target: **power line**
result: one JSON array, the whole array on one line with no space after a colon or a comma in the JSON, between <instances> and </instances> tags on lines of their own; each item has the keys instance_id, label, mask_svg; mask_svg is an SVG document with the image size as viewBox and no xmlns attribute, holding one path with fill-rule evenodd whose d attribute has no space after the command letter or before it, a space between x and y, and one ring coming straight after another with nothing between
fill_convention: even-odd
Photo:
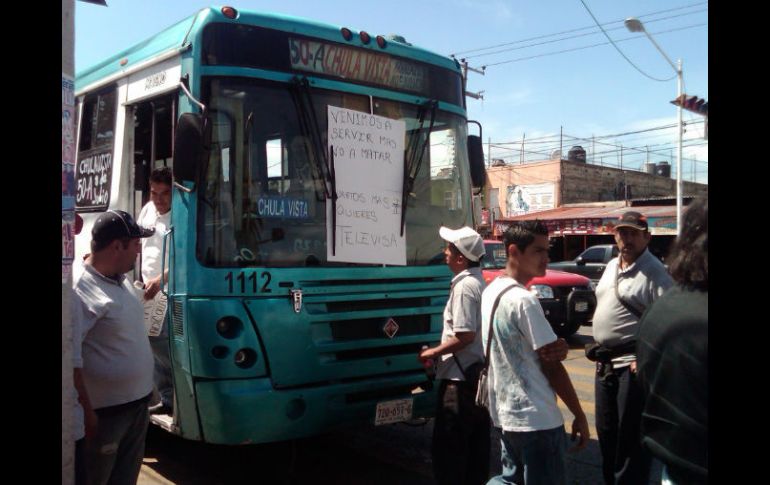
<instances>
[{"instance_id":1,"label":"power line","mask_svg":"<svg viewBox=\"0 0 770 485\"><path fill-rule=\"evenodd\" d=\"M518 58L485 65L481 68L485 69L489 67L516 62L555 55L570 52L596 47L610 44L610 42L602 42L604 43L599 43L575 48L558 51L550 52L532 56ZM653 34L658 35L704 26L708 23L702 23L700 24L695 24L679 28L656 32ZM641 37L635 36L613 41L616 43L639 39Z\"/></svg>"},{"instance_id":2,"label":"power line","mask_svg":"<svg viewBox=\"0 0 770 485\"><path fill-rule=\"evenodd\" d=\"M584 0L580 0L584 7L595 22L600 28L604 34L613 46L624 59L633 67L639 72L650 79L661 82L669 81L675 78L678 74L673 77L665 79L656 78L650 75L645 72L635 64L626 56L609 35L601 25L585 2Z\"/></svg>"},{"instance_id":3,"label":"power line","mask_svg":"<svg viewBox=\"0 0 770 485\"><path fill-rule=\"evenodd\" d=\"M595 29L594 25L568 30L556 33L537 36L524 39L495 45L456 52L448 55L453 57L458 55L486 50L520 43L565 34L582 31L590 29ZM676 11L703 5L705 5L709 2L702 2L680 7L652 12L638 16L638 18L642 18L664 13ZM621 19L609 22L604 25L607 25L622 22L626 19Z\"/></svg>"},{"instance_id":4,"label":"power line","mask_svg":"<svg viewBox=\"0 0 770 485\"><path fill-rule=\"evenodd\" d=\"M545 41L523 45L522 46L512 47L465 57L464 59L475 59L480 57L492 55L544 45L565 41L587 36L599 34L600 30L593 30L593 31ZM646 24L650 24L656 22L708 11L707 9L703 9L692 12L656 19L646 21ZM607 30L613 31L625 29L625 26L621 25Z\"/></svg>"},{"instance_id":5,"label":"power line","mask_svg":"<svg viewBox=\"0 0 770 485\"><path fill-rule=\"evenodd\" d=\"M608 138L614 138L632 134L644 133L654 131L674 128L678 126L677 124L670 124L668 125L663 125L655 127L620 133L603 135L597 135L590 138L582 137L576 137L568 135L563 135L571 138L589 141L594 138L598 140ZM541 137L531 139L534 140L539 140L545 138L553 138L557 141L559 137L558 133L553 135L548 135ZM522 142L520 141L501 142L497 142L496 145L513 144L519 144ZM696 120L691 123L703 123L703 120ZM530 139L525 140L525 144L530 144Z\"/></svg>"}]
</instances>

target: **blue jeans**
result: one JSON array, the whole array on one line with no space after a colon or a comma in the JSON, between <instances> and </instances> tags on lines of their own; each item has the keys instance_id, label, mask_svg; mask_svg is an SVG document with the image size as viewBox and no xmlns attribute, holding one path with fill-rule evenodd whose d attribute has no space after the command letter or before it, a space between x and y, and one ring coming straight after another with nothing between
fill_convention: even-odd
<instances>
[{"instance_id":1,"label":"blue jeans","mask_svg":"<svg viewBox=\"0 0 770 485\"><path fill-rule=\"evenodd\" d=\"M138 479L145 448L145 439L149 420L148 405L149 395L141 399L128 403L94 410L98 417L97 435L85 441L85 472L88 485L135 485Z\"/></svg>"},{"instance_id":2,"label":"blue jeans","mask_svg":"<svg viewBox=\"0 0 770 485\"><path fill-rule=\"evenodd\" d=\"M503 431L501 440L502 468L502 474L489 480L488 484L545 485L567 485L565 454L567 446L564 425L548 430L525 432L513 432Z\"/></svg>"}]
</instances>

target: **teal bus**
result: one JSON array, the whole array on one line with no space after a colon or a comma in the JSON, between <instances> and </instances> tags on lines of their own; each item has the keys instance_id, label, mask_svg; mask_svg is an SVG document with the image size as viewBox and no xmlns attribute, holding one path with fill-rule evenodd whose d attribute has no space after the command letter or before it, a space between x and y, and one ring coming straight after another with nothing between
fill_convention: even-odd
<instances>
[{"instance_id":1,"label":"teal bus","mask_svg":"<svg viewBox=\"0 0 770 485\"><path fill-rule=\"evenodd\" d=\"M204 9L140 43L76 75L77 123L76 210L85 223L76 240L76 262L89 251L90 231L96 217L105 210L122 209L136 215L149 198L149 174L156 167L171 166L173 177L171 228L162 236L168 274L164 289L174 392L173 413L152 416L152 422L184 438L220 444L260 443L292 439L364 423L380 425L432 416L436 392L416 356L422 347L439 341L451 274L444 262L438 227L474 226L474 189L483 186L485 174L480 136L468 134L462 71L457 61L414 46L398 35L386 37L287 16L213 7Z\"/></svg>"}]
</instances>

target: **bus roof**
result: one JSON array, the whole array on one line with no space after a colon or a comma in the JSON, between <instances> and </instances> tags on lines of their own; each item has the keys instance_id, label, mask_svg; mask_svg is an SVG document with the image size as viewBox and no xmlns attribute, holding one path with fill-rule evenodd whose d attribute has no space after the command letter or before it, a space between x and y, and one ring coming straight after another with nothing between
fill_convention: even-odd
<instances>
[{"instance_id":1,"label":"bus roof","mask_svg":"<svg viewBox=\"0 0 770 485\"><path fill-rule=\"evenodd\" d=\"M188 45L207 24L215 22L238 23L253 25L289 32L295 32L335 42L345 43L340 33L340 27L302 18L280 14L238 10L237 19L233 20L226 18L219 7L207 7L147 39L77 73L75 82L77 91L110 76L126 71L139 64L175 51L182 52ZM416 47L389 40L384 51L372 40L369 45L364 45L357 34L353 33L353 38L348 44L358 47L389 54L401 56L432 64L459 72L460 68L456 60ZM125 65L120 64L123 59L127 59ZM378 34L369 34L374 38Z\"/></svg>"}]
</instances>

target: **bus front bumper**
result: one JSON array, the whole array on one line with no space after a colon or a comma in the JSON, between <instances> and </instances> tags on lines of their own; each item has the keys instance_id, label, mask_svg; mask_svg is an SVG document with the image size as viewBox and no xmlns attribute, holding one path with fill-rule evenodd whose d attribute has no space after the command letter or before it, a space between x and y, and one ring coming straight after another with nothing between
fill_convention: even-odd
<instances>
[{"instance_id":1,"label":"bus front bumper","mask_svg":"<svg viewBox=\"0 0 770 485\"><path fill-rule=\"evenodd\" d=\"M353 382L301 387L290 389L274 389L269 378L228 380L200 381L196 383L197 404L204 441L216 444L252 444L286 440L309 436L345 427L375 422L375 414L378 403L404 399L412 399L412 418L434 416L437 384L430 390L424 391L419 387L427 381L424 373L411 373L394 377L371 378Z\"/></svg>"}]
</instances>

